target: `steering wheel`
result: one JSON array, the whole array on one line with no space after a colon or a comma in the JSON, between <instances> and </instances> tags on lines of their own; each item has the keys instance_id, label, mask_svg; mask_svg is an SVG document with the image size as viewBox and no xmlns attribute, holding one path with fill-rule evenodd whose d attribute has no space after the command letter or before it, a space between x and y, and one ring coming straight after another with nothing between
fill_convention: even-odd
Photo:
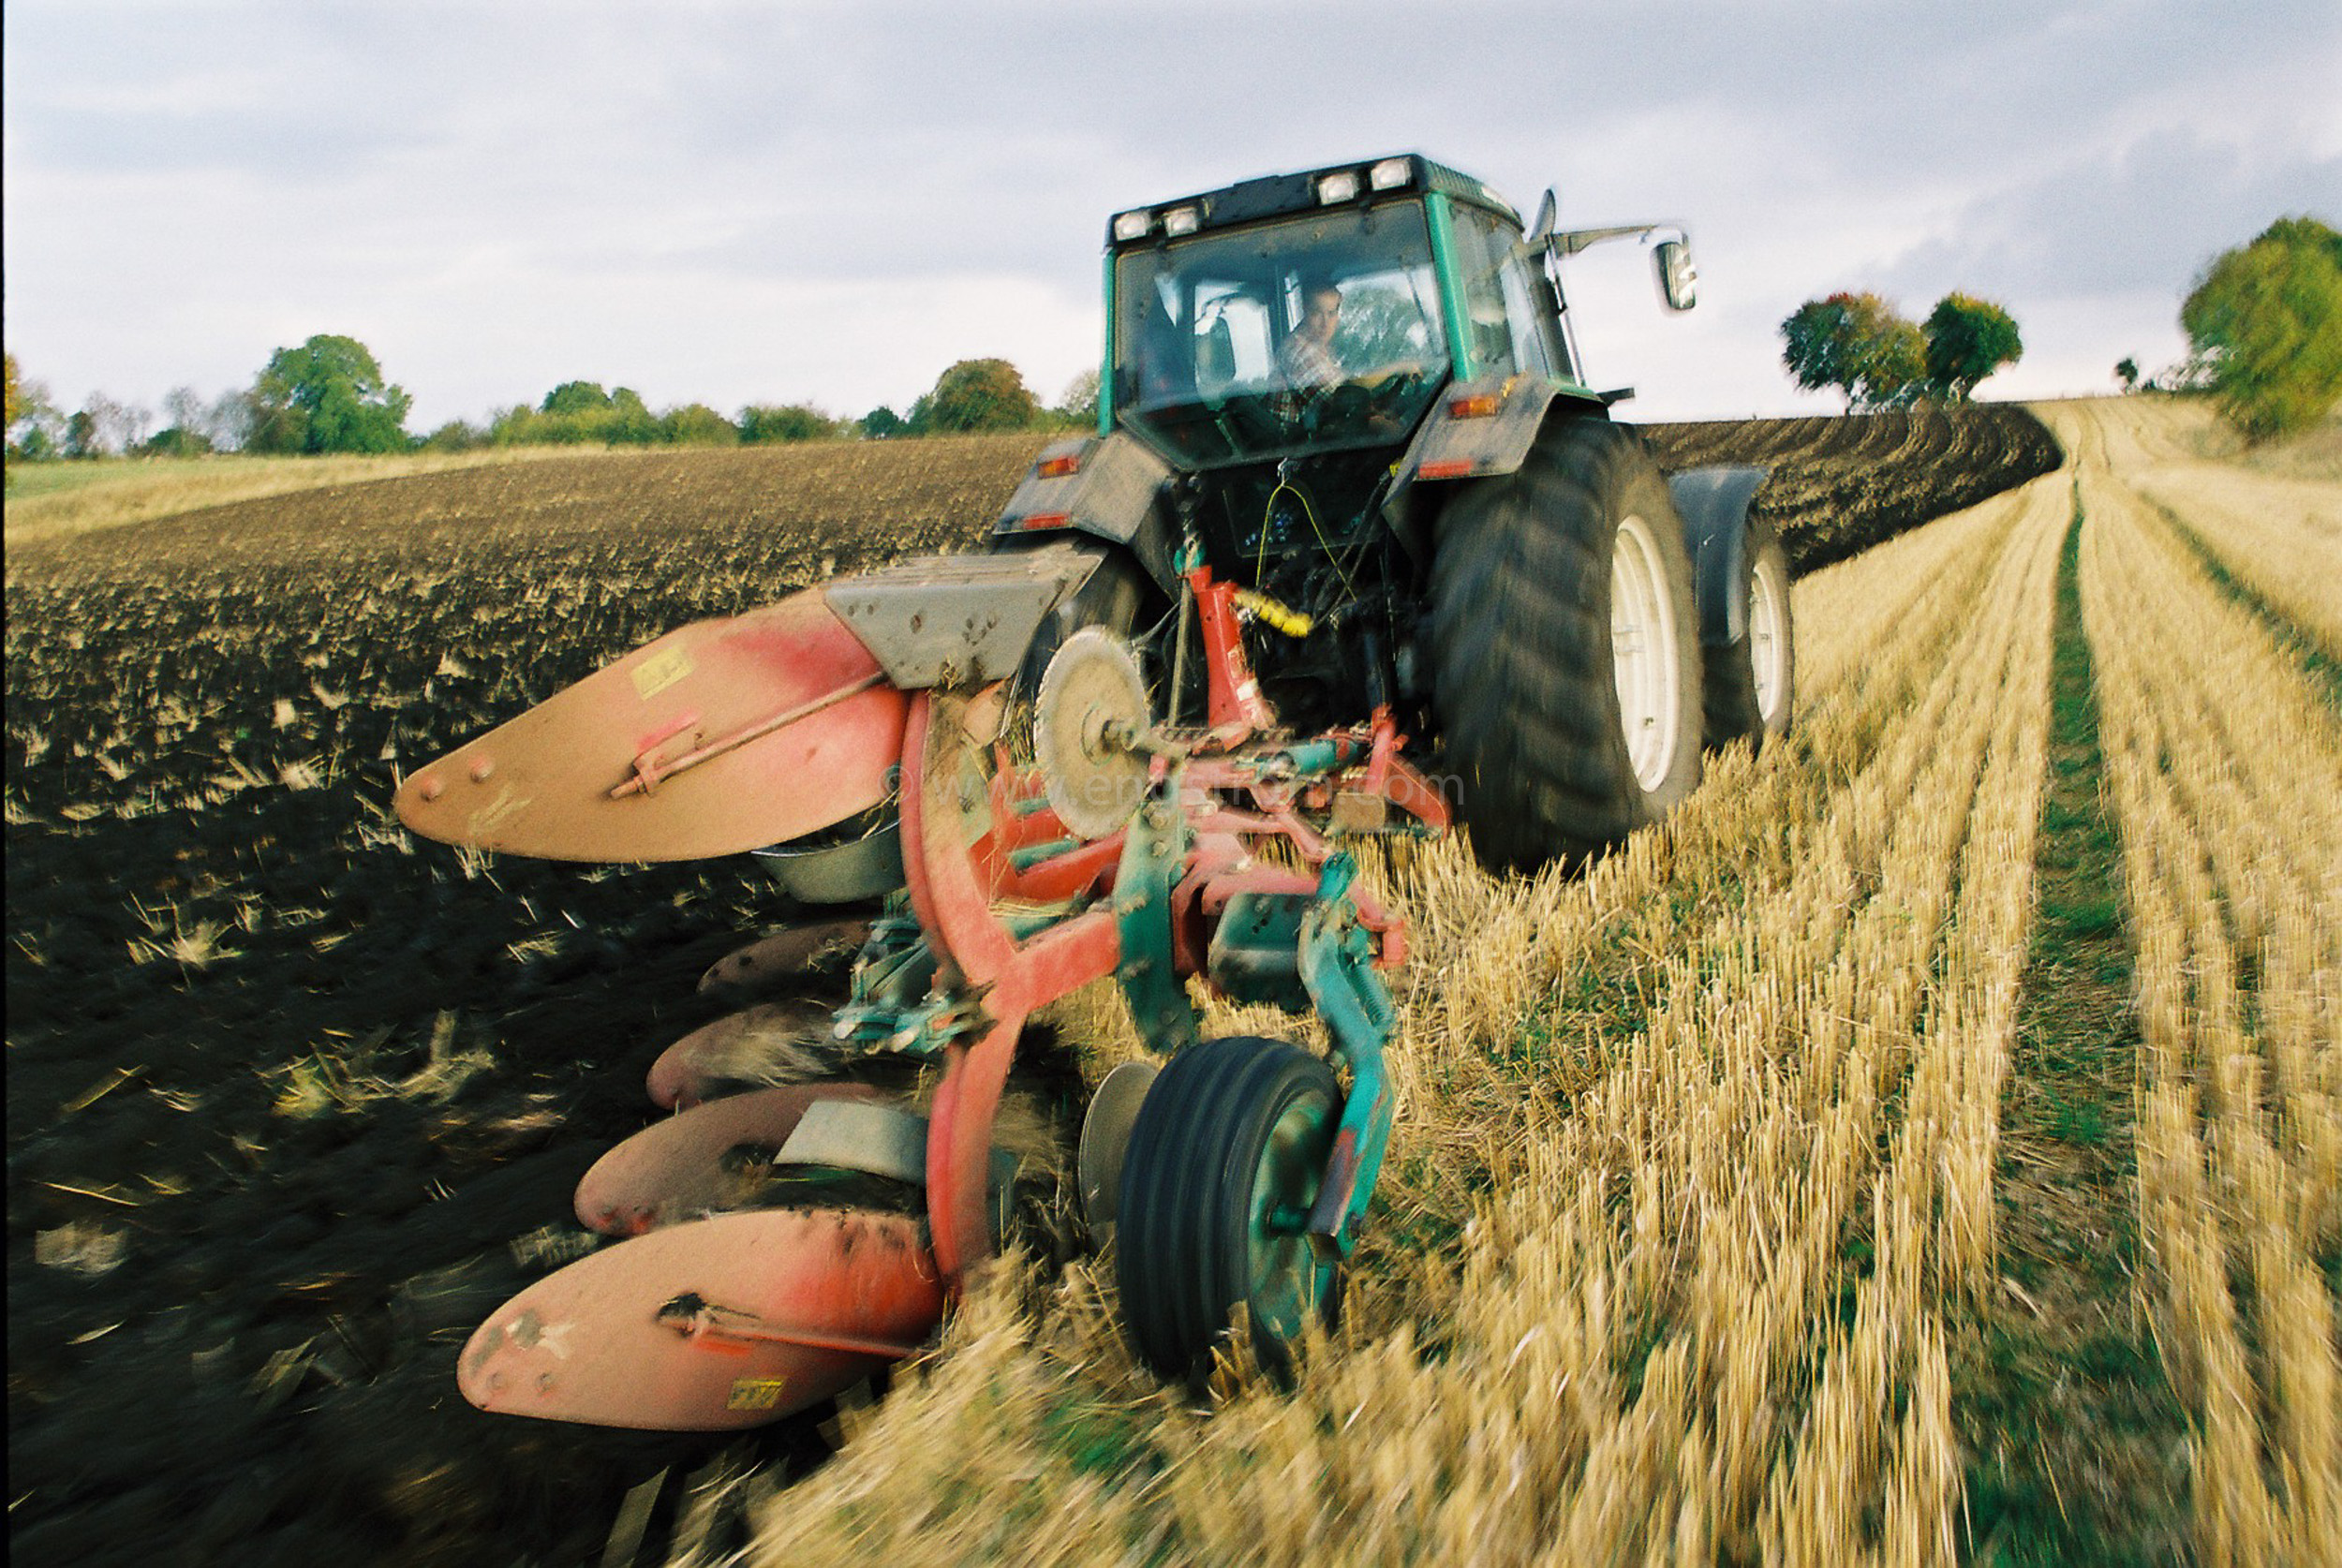
<instances>
[{"instance_id":1,"label":"steering wheel","mask_svg":"<svg viewBox=\"0 0 2342 1568\"><path fill-rule=\"evenodd\" d=\"M1407 381L1421 375L1424 368L1419 362L1399 360L1359 374L1349 378L1374 391L1381 392L1388 383Z\"/></svg>"},{"instance_id":2,"label":"steering wheel","mask_svg":"<svg viewBox=\"0 0 2342 1568\"><path fill-rule=\"evenodd\" d=\"M1353 425L1393 421L1421 375L1421 366L1402 362L1354 377L1327 391L1323 397L1325 417Z\"/></svg>"}]
</instances>

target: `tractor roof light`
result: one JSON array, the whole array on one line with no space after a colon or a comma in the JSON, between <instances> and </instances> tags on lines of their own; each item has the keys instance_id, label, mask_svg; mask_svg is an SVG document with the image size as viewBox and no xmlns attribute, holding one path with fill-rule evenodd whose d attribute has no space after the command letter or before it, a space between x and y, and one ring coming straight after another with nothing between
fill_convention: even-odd
<instances>
[{"instance_id":1,"label":"tractor roof light","mask_svg":"<svg viewBox=\"0 0 2342 1568\"><path fill-rule=\"evenodd\" d=\"M1369 173L1369 185L1375 192L1403 188L1411 182L1412 167L1409 159L1402 157L1390 157L1373 164Z\"/></svg>"},{"instance_id":2,"label":"tractor roof light","mask_svg":"<svg viewBox=\"0 0 2342 1568\"><path fill-rule=\"evenodd\" d=\"M1144 210L1122 213L1116 216L1113 223L1114 237L1119 242L1137 241L1146 237L1152 226L1152 214Z\"/></svg>"},{"instance_id":3,"label":"tractor roof light","mask_svg":"<svg viewBox=\"0 0 2342 1568\"><path fill-rule=\"evenodd\" d=\"M1360 185L1357 174L1351 170L1341 170L1321 176L1317 182L1317 197L1321 205L1338 204L1354 199L1359 194Z\"/></svg>"},{"instance_id":4,"label":"tractor roof light","mask_svg":"<svg viewBox=\"0 0 2342 1568\"><path fill-rule=\"evenodd\" d=\"M1200 224L1200 214L1194 206L1183 206L1166 211L1164 214L1164 227L1165 234L1173 238L1195 233Z\"/></svg>"}]
</instances>

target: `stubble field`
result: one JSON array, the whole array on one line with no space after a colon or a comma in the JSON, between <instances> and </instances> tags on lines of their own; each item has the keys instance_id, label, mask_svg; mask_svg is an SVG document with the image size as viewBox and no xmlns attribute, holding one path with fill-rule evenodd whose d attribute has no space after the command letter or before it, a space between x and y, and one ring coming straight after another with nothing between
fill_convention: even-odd
<instances>
[{"instance_id":1,"label":"stubble field","mask_svg":"<svg viewBox=\"0 0 2342 1568\"><path fill-rule=\"evenodd\" d=\"M640 1069L716 1008L691 992L699 969L772 918L768 897L731 865L579 871L414 846L383 815L393 777L660 629L912 550L967 543L1012 485L1031 440L545 462L296 496L10 551L7 581L11 1539L29 1561L1556 1561L2331 1560L2342 1524L2335 1417L2342 1069L2342 746L2331 643L2342 577L2285 568L2342 547L2341 479L2207 463L2189 410L2129 403L2049 408L2072 466L2019 422L1786 422L1654 429L1665 462L1776 462L1764 499L1798 555L1800 731L1762 757L1726 756L1678 819L1579 880L1491 881L1452 843L1369 866L1415 929L1394 1061L1401 1121L1338 1342L1312 1353L1291 1396L1232 1366L1207 1415L1140 1375L1114 1326L1110 1268L1031 1253L1002 1267L882 1401L732 1444L625 1438L477 1416L452 1392L452 1354L482 1310L578 1245L559 1221L584 1164L646 1118ZM1056 1035L1090 1076L1139 1048L1105 996L1065 1003Z\"/></svg>"}]
</instances>

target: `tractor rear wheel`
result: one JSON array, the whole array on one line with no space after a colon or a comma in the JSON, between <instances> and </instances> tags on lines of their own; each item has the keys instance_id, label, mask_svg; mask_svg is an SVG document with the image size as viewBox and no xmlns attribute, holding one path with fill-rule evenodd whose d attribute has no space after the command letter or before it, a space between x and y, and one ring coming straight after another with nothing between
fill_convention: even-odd
<instances>
[{"instance_id":1,"label":"tractor rear wheel","mask_svg":"<svg viewBox=\"0 0 2342 1568\"><path fill-rule=\"evenodd\" d=\"M1146 586L1144 572L1124 550L1110 546L1098 549L1099 562L1084 584L1045 614L1025 654L1015 682L1015 693L1028 702L1039 688L1042 673L1068 637L1088 627L1102 627L1127 640L1136 628Z\"/></svg>"},{"instance_id":2,"label":"tractor rear wheel","mask_svg":"<svg viewBox=\"0 0 2342 1568\"><path fill-rule=\"evenodd\" d=\"M1238 1303L1246 1305L1254 1352L1272 1374L1282 1375L1310 1316L1331 1319L1338 1293L1335 1267L1320 1259L1304 1231L1331 1148L1342 1096L1328 1063L1282 1040L1225 1036L1182 1051L1164 1067L1141 1104L1122 1167L1118 1206L1117 1275L1125 1320L1142 1360L1167 1378L1202 1376Z\"/></svg>"},{"instance_id":3,"label":"tractor rear wheel","mask_svg":"<svg viewBox=\"0 0 2342 1568\"><path fill-rule=\"evenodd\" d=\"M1788 569L1785 549L1771 525L1753 518L1748 524L1741 592L1747 614L1743 637L1730 643L1704 647L1703 743L1710 751L1746 738L1758 748L1787 731L1794 699L1794 662Z\"/></svg>"},{"instance_id":4,"label":"tractor rear wheel","mask_svg":"<svg viewBox=\"0 0 2342 1568\"><path fill-rule=\"evenodd\" d=\"M1479 859L1492 870L1533 870L1551 860L1582 864L1663 815L1695 789L1700 773L1701 670L1693 586L1682 525L1662 478L1634 434L1598 418L1551 419L1518 471L1467 488L1439 518L1432 596L1433 698L1448 765L1460 778L1461 812Z\"/></svg>"},{"instance_id":5,"label":"tractor rear wheel","mask_svg":"<svg viewBox=\"0 0 2342 1568\"><path fill-rule=\"evenodd\" d=\"M1119 547L1099 546L1099 561L1085 584L1044 614L1009 686L1008 708L1002 732L1015 756L1021 762L1030 762L1035 756L1034 706L1046 668L1069 638L1081 629L1098 626L1127 641L1137 628L1148 587L1142 569Z\"/></svg>"}]
</instances>

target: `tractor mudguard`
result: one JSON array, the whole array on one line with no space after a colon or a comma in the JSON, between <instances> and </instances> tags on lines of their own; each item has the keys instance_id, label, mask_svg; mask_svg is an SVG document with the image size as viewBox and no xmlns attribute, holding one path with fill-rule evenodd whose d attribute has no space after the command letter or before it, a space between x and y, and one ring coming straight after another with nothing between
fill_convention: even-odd
<instances>
[{"instance_id":1,"label":"tractor mudguard","mask_svg":"<svg viewBox=\"0 0 2342 1568\"><path fill-rule=\"evenodd\" d=\"M1746 636L1747 597L1742 586L1745 579L1748 514L1754 496L1770 472L1765 467L1723 466L1683 470L1668 477L1672 499L1683 523L1687 551L1692 560L1703 645L1727 645Z\"/></svg>"},{"instance_id":2,"label":"tractor mudguard","mask_svg":"<svg viewBox=\"0 0 2342 1568\"><path fill-rule=\"evenodd\" d=\"M1423 533L1427 515L1409 504L1416 482L1490 478L1519 469L1549 417L1607 417L1607 405L1600 399L1535 376L1507 373L1453 384L1441 393L1396 466L1382 513L1404 547L1420 561L1430 559L1430 540Z\"/></svg>"},{"instance_id":3,"label":"tractor mudguard","mask_svg":"<svg viewBox=\"0 0 2342 1568\"><path fill-rule=\"evenodd\" d=\"M1038 534L1083 533L1123 545L1166 595L1175 599L1179 585L1170 529L1164 525L1159 501L1171 477L1171 468L1136 438L1119 431L1109 436L1075 437L1044 448L993 527L995 550L1006 541Z\"/></svg>"}]
</instances>

